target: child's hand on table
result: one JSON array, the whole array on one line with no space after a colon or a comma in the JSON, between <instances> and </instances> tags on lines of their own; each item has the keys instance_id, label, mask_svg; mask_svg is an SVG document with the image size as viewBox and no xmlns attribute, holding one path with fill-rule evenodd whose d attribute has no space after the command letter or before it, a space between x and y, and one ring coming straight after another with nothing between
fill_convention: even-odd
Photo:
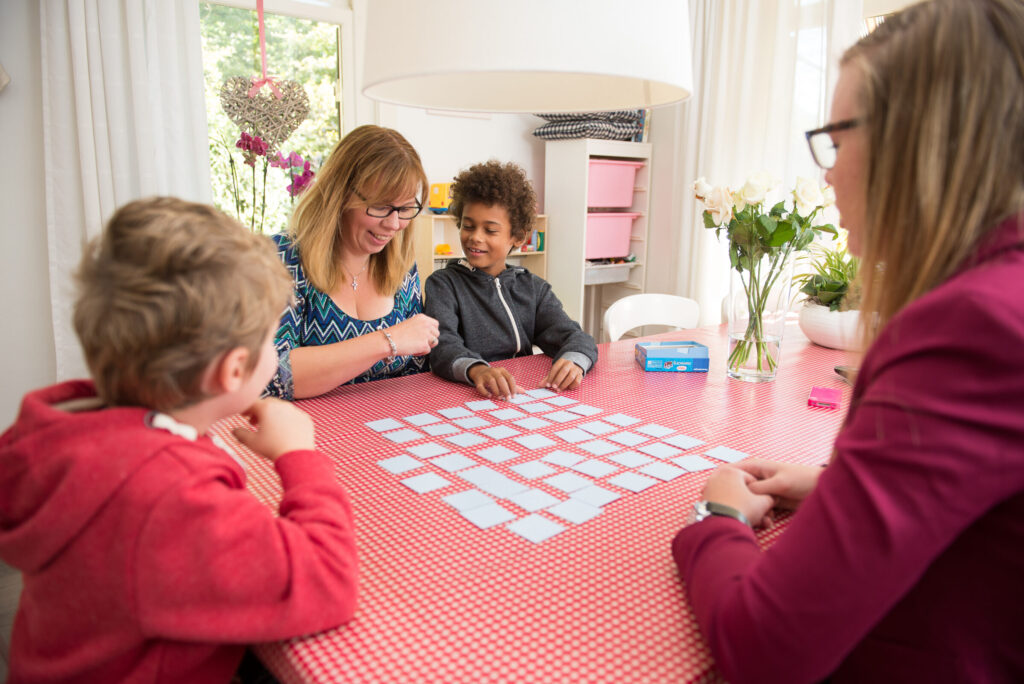
<instances>
[{"instance_id":1,"label":"child's hand on table","mask_svg":"<svg viewBox=\"0 0 1024 684\"><path fill-rule=\"evenodd\" d=\"M254 429L242 427L234 428L232 432L237 440L261 456L275 462L283 454L297 450L311 450L315 448L314 429L312 421L308 415L288 402L275 398L266 398L258 401L242 414L249 420Z\"/></svg>"},{"instance_id":2,"label":"child's hand on table","mask_svg":"<svg viewBox=\"0 0 1024 684\"><path fill-rule=\"evenodd\" d=\"M519 391L514 379L510 372L504 368L492 367L482 363L478 363L470 368L467 374L470 380L475 386L478 393L489 398L507 399Z\"/></svg>"},{"instance_id":3,"label":"child's hand on table","mask_svg":"<svg viewBox=\"0 0 1024 684\"><path fill-rule=\"evenodd\" d=\"M550 389L558 391L575 389L581 384L583 377L583 371L578 365L567 359L563 358L553 362L551 369L546 378L542 381L541 386Z\"/></svg>"}]
</instances>

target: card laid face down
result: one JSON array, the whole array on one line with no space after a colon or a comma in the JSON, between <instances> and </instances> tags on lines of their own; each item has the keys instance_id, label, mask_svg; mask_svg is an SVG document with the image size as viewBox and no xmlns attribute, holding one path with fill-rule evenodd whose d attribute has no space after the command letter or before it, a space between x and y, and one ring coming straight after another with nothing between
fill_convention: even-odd
<instances>
[{"instance_id":1,"label":"card laid face down","mask_svg":"<svg viewBox=\"0 0 1024 684\"><path fill-rule=\"evenodd\" d=\"M364 423L367 429L379 435L384 456L376 464L406 488L409 495L429 498L474 533L503 534L519 543L546 543L598 518L624 501L684 476L703 477L723 462L735 463L749 454L721 445L707 445L704 441L665 425L644 421L643 417L610 411L543 388L521 392L508 401L474 400L443 407L424 406L421 412L395 418L386 417Z\"/></svg>"}]
</instances>

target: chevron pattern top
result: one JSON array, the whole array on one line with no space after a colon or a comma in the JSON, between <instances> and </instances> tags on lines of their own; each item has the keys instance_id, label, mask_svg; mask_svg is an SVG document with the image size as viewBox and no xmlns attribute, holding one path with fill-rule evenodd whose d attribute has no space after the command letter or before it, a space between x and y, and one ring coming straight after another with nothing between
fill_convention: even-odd
<instances>
[{"instance_id":1,"label":"chevron pattern top","mask_svg":"<svg viewBox=\"0 0 1024 684\"><path fill-rule=\"evenodd\" d=\"M290 360L290 350L296 347L332 344L364 335L393 326L423 311L418 269L413 265L395 296L393 309L385 317L366 321L351 317L339 308L329 295L320 291L306 280L297 249L286 234L281 233L271 237L277 245L279 255L295 282L295 301L283 314L279 328L275 336L275 344L279 357L278 371L266 390L271 395L293 400L293 382ZM382 360L345 384L368 382L379 379L414 374L427 370L426 357L397 356L392 363Z\"/></svg>"}]
</instances>

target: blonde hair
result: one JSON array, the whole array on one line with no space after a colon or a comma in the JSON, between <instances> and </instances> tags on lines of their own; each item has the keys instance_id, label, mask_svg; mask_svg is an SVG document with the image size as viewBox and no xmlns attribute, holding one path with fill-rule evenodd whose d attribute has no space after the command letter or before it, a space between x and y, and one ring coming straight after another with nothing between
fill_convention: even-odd
<instances>
[{"instance_id":1,"label":"blonde hair","mask_svg":"<svg viewBox=\"0 0 1024 684\"><path fill-rule=\"evenodd\" d=\"M288 231L297 248L307 279L320 291L331 292L340 274L337 257L343 234L340 229L343 213L348 209L389 202L400 196L418 195L421 205L425 205L428 191L427 179L418 154L408 141L396 130L366 124L353 130L338 143L295 209ZM380 293L391 296L396 293L413 262L414 254L413 230L411 223L390 241L381 252L371 255L368 273Z\"/></svg>"},{"instance_id":2,"label":"blonde hair","mask_svg":"<svg viewBox=\"0 0 1024 684\"><path fill-rule=\"evenodd\" d=\"M895 314L912 301L941 284L960 269L998 222L1020 211L1024 202L1024 4L1018 0L935 0L913 6L889 18L845 53L841 64L855 69L861 74L864 125L869 137L869 165L862 244L863 310L877 316L861 316L865 340L868 344Z\"/></svg>"},{"instance_id":3,"label":"blonde hair","mask_svg":"<svg viewBox=\"0 0 1024 684\"><path fill-rule=\"evenodd\" d=\"M165 197L135 201L122 207L111 217L102 235L87 246L76 276L79 290L74 312L74 325L99 396L109 405L136 405L164 411L186 406L202 399L201 384L205 370L220 355L238 346L249 350L249 371L257 364L266 337L287 304L294 286L270 239L250 233L242 225L209 206Z\"/></svg>"}]
</instances>

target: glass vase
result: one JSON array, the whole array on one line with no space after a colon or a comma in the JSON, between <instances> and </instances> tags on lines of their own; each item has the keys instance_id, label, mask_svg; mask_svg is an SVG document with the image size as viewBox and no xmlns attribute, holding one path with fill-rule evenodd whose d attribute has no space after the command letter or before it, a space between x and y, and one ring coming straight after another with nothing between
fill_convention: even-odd
<instances>
[{"instance_id":1,"label":"glass vase","mask_svg":"<svg viewBox=\"0 0 1024 684\"><path fill-rule=\"evenodd\" d=\"M763 257L748 271L731 270L730 292L727 304L728 317L729 351L727 362L727 373L729 377L749 382L762 382L774 380L781 357L781 348L786 318L789 307L792 280L793 260L790 254L785 258L773 263L768 256Z\"/></svg>"}]
</instances>

